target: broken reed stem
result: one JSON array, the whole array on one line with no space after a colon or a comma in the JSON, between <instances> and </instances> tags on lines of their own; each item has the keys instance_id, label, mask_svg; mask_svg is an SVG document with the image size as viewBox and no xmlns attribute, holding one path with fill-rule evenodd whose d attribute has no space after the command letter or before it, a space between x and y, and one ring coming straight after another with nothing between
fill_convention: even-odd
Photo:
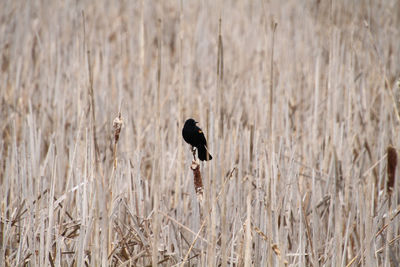
<instances>
[{"instance_id":1,"label":"broken reed stem","mask_svg":"<svg viewBox=\"0 0 400 267\"><path fill-rule=\"evenodd\" d=\"M400 213L400 206L398 206L397 211L390 219L388 223L386 223L380 230L379 229L375 235L375 238L377 238L389 225ZM359 263L362 259L363 258L365 253L365 248L364 250L359 252L358 254L354 256L346 266L347 267L349 267L360 257ZM375 252L378 253L382 251L387 245L386 243L382 248L379 249ZM395 240L390 240L392 241L389 241L389 245L391 244L390 242L394 241ZM390 212L389 211L388 216L390 216Z\"/></svg>"},{"instance_id":2,"label":"broken reed stem","mask_svg":"<svg viewBox=\"0 0 400 267\"><path fill-rule=\"evenodd\" d=\"M315 266L314 262L315 256L315 254L312 240L311 235L311 231L309 222L306 211L304 205L304 201L300 201L301 209L302 209L302 213L306 230L307 238L307 239L309 243L312 256L312 258L310 258L310 262L312 266Z\"/></svg>"},{"instance_id":3,"label":"broken reed stem","mask_svg":"<svg viewBox=\"0 0 400 267\"><path fill-rule=\"evenodd\" d=\"M118 168L117 167L117 144L119 140L121 129L123 125L123 121L121 116L121 112L119 112L118 116L113 120L114 138L114 149L113 153L114 159L114 169Z\"/></svg>"},{"instance_id":4,"label":"broken reed stem","mask_svg":"<svg viewBox=\"0 0 400 267\"><path fill-rule=\"evenodd\" d=\"M400 235L397 236L391 240L389 242L379 249L375 251L375 255L376 254L383 252L384 249L388 246L390 246L394 244L394 242L400 239Z\"/></svg>"},{"instance_id":5,"label":"broken reed stem","mask_svg":"<svg viewBox=\"0 0 400 267\"><path fill-rule=\"evenodd\" d=\"M389 225L400 213L400 206L398 206L396 213L390 218L389 222L384 225L376 234L375 237L378 237Z\"/></svg>"},{"instance_id":6,"label":"broken reed stem","mask_svg":"<svg viewBox=\"0 0 400 267\"><path fill-rule=\"evenodd\" d=\"M180 264L181 267L183 267L186 261L188 261L188 257L201 233L206 224L207 220L205 219L204 219L200 227L200 228L191 244L191 245L184 258ZM224 190L227 183L232 177L235 170L237 170L236 167L234 167L227 176L222 186L215 199L215 202L217 202L223 191ZM208 212L209 213L211 213L212 209L212 207L211 207Z\"/></svg>"},{"instance_id":7,"label":"broken reed stem","mask_svg":"<svg viewBox=\"0 0 400 267\"><path fill-rule=\"evenodd\" d=\"M256 226L252 224L252 228L256 233L257 234L266 242L270 245L272 250L274 253L282 263L286 266L289 264L287 260L282 259L280 250L278 244L274 243L275 244L270 244L272 243L268 242L268 238L266 234L259 228Z\"/></svg>"}]
</instances>

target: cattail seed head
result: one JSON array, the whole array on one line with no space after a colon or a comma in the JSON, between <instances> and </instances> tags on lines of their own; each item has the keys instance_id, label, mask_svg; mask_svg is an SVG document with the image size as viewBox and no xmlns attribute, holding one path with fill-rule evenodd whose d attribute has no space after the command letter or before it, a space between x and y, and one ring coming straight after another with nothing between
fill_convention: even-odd
<instances>
[{"instance_id":1,"label":"cattail seed head","mask_svg":"<svg viewBox=\"0 0 400 267\"><path fill-rule=\"evenodd\" d=\"M202 201L203 193L203 186L201 174L200 169L200 164L198 160L198 159L192 161L191 169L192 169L194 176L194 185L196 193L198 200L201 204Z\"/></svg>"},{"instance_id":2,"label":"cattail seed head","mask_svg":"<svg viewBox=\"0 0 400 267\"><path fill-rule=\"evenodd\" d=\"M114 138L115 143L117 143L119 139L120 133L123 126L123 120L121 116L121 112L119 112L118 116L113 120Z\"/></svg>"},{"instance_id":3,"label":"cattail seed head","mask_svg":"<svg viewBox=\"0 0 400 267\"><path fill-rule=\"evenodd\" d=\"M395 148L391 146L388 146L387 149L387 176L388 174L387 181L387 192L390 196L392 192L395 182L395 174L397 163L397 153Z\"/></svg>"}]
</instances>

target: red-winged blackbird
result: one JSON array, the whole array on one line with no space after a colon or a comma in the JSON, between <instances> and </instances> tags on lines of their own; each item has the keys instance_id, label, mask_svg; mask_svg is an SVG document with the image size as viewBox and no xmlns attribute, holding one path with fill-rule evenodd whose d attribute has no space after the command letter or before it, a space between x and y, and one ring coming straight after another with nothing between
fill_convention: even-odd
<instances>
[{"instance_id":1,"label":"red-winged blackbird","mask_svg":"<svg viewBox=\"0 0 400 267\"><path fill-rule=\"evenodd\" d=\"M183 138L186 142L192 146L197 148L198 152L198 156L200 160L204 161L205 160L211 160L212 156L208 153L207 148L207 142L205 137L202 131L199 127L196 126L196 121L192 119L187 119L182 130L182 134Z\"/></svg>"}]
</instances>

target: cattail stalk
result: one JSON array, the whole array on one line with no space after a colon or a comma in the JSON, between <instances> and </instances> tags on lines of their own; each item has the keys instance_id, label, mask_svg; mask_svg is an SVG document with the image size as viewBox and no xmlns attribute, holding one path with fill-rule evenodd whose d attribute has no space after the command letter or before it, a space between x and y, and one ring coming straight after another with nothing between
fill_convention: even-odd
<instances>
[{"instance_id":1,"label":"cattail stalk","mask_svg":"<svg viewBox=\"0 0 400 267\"><path fill-rule=\"evenodd\" d=\"M91 53L89 48L87 48L86 39L86 25L85 14L83 10L82 9L83 31L83 39L84 43L83 45L86 50L87 58L86 56L89 79L89 83L88 92L90 99L89 106L91 111L93 139L95 147L95 151L96 165L98 164L100 151L99 153L99 148L97 140L96 129L95 103L94 93L93 78L93 72L91 62Z\"/></svg>"},{"instance_id":2,"label":"cattail stalk","mask_svg":"<svg viewBox=\"0 0 400 267\"><path fill-rule=\"evenodd\" d=\"M223 73L224 69L223 48L223 43L221 30L222 20L220 17L219 22L218 44L217 57L217 79L218 99L220 116L219 127L219 131L221 138L223 135L223 104Z\"/></svg>"},{"instance_id":3,"label":"cattail stalk","mask_svg":"<svg viewBox=\"0 0 400 267\"><path fill-rule=\"evenodd\" d=\"M271 143L272 145L273 135L273 129L272 131L273 123L273 91L274 87L273 80L274 79L273 74L274 71L273 66L274 54L275 34L277 26L277 24L274 20L271 25L272 33L271 48L271 52L270 71L270 93L269 98L270 96L269 103L269 112L270 118L269 123Z\"/></svg>"},{"instance_id":4,"label":"cattail stalk","mask_svg":"<svg viewBox=\"0 0 400 267\"><path fill-rule=\"evenodd\" d=\"M197 233L188 250L184 258L180 264L180 267L183 267L187 260L188 260L188 256L189 256L196 242L199 237L201 232L202 232L204 227L205 227L207 220L203 220L202 224L201 224L200 228ZM214 201L217 202L219 199L228 181L232 178L234 173L237 169L235 166L229 173L226 178L221 188ZM211 213L212 209L212 207L207 211L210 213Z\"/></svg>"}]
</instances>

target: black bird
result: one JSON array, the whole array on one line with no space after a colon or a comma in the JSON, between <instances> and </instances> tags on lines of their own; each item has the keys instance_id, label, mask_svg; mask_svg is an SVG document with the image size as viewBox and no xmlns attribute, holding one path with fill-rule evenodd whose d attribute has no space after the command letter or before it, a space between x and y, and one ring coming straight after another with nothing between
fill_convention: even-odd
<instances>
[{"instance_id":1,"label":"black bird","mask_svg":"<svg viewBox=\"0 0 400 267\"><path fill-rule=\"evenodd\" d=\"M208 153L207 148L207 142L202 130L197 126L196 125L197 122L193 119L187 119L182 130L182 134L183 138L186 142L192 146L197 148L198 152L198 156L200 160L204 161L205 160L211 160L212 156Z\"/></svg>"}]
</instances>

